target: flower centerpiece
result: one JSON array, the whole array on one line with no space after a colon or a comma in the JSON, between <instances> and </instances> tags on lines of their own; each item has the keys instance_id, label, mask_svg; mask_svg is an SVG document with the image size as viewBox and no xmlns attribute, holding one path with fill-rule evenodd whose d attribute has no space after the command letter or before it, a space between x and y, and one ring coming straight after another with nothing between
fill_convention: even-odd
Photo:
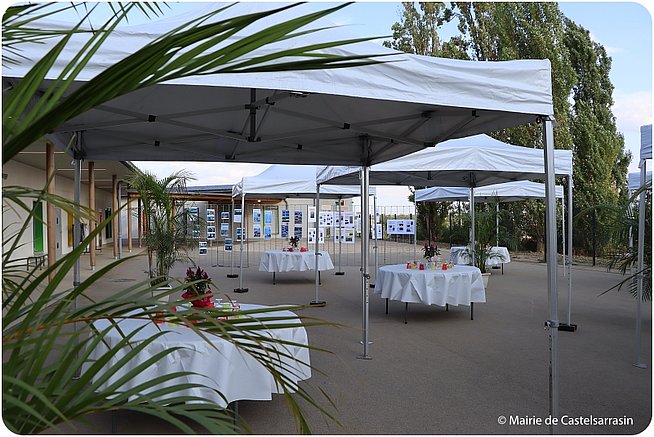
<instances>
[{"instance_id":1,"label":"flower centerpiece","mask_svg":"<svg viewBox=\"0 0 654 437\"><path fill-rule=\"evenodd\" d=\"M182 298L190 300L193 307L200 308L213 308L212 293L209 288L209 284L211 281L206 271L199 267L195 270L190 267L187 269L185 281L188 285L184 290Z\"/></svg>"},{"instance_id":2,"label":"flower centerpiece","mask_svg":"<svg viewBox=\"0 0 654 437\"><path fill-rule=\"evenodd\" d=\"M297 247L299 243L300 239L298 236L293 236L289 238L290 249L289 247L290 252L291 251L293 251L298 248Z\"/></svg>"},{"instance_id":3,"label":"flower centerpiece","mask_svg":"<svg viewBox=\"0 0 654 437\"><path fill-rule=\"evenodd\" d=\"M440 252L437 247L438 246L430 244L425 244L423 248L423 255L425 259L427 262L431 262L433 257L440 255Z\"/></svg>"}]
</instances>

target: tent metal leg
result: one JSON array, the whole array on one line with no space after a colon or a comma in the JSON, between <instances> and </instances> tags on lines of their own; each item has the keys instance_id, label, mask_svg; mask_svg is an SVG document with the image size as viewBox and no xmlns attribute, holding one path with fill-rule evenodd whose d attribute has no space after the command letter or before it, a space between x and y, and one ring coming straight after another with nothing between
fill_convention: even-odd
<instances>
[{"instance_id":1,"label":"tent metal leg","mask_svg":"<svg viewBox=\"0 0 654 437\"><path fill-rule=\"evenodd\" d=\"M554 141L553 126L553 120L549 118L542 118L545 173L546 211L545 217L546 233L548 293L549 318L544 323L549 335L550 354L549 365L549 414L551 418L559 420L559 377L558 354L558 328L559 324L558 315L557 263L557 253L555 193ZM550 429L551 434L555 432L555 425L551 424Z\"/></svg>"},{"instance_id":2,"label":"tent metal leg","mask_svg":"<svg viewBox=\"0 0 654 437\"><path fill-rule=\"evenodd\" d=\"M326 306L326 301L320 298L320 293L321 277L319 267L319 256L323 256L320 250L320 228L318 223L319 221L316 216L315 241L314 271L315 289L315 299L309 302L311 306ZM317 217L320 213L320 184L317 184L316 189L315 205Z\"/></svg>"},{"instance_id":3,"label":"tent metal leg","mask_svg":"<svg viewBox=\"0 0 654 437\"><path fill-rule=\"evenodd\" d=\"M235 240L235 227L233 219L233 216L235 209L234 197L232 195L230 216L232 217L230 220L232 242L236 241ZM230 250L230 273L227 274L227 278L236 278L240 275L234 273L234 263L233 244L232 246L232 250Z\"/></svg>"},{"instance_id":4,"label":"tent metal leg","mask_svg":"<svg viewBox=\"0 0 654 437\"><path fill-rule=\"evenodd\" d=\"M338 236L339 238L338 245L339 243L338 264L338 269L335 273L335 275L341 276L346 274L342 270L341 266L342 248L342 230L341 215L342 217L341 208L341 202L342 198L339 196L338 203L338 214L339 232Z\"/></svg>"},{"instance_id":5,"label":"tent metal leg","mask_svg":"<svg viewBox=\"0 0 654 437\"><path fill-rule=\"evenodd\" d=\"M239 270L239 287L232 290L236 293L245 293L250 290L247 288L243 287L243 260L244 242L246 235L246 224L245 220L246 214L245 208L244 191L241 195L241 220L240 251L239 257L240 261Z\"/></svg>"},{"instance_id":6,"label":"tent metal leg","mask_svg":"<svg viewBox=\"0 0 654 437\"><path fill-rule=\"evenodd\" d=\"M569 215L568 226L568 260L564 262L564 273L567 268L567 279L568 283L567 298L567 316L566 323L561 323L558 327L558 331L573 332L577 331L577 325L571 323L572 293L572 274L571 270L572 250L572 205L570 203L568 210ZM568 184L568 198L571 203L573 188L573 184L572 177L569 177Z\"/></svg>"},{"instance_id":7,"label":"tent metal leg","mask_svg":"<svg viewBox=\"0 0 654 437\"><path fill-rule=\"evenodd\" d=\"M643 272L644 266L644 252L645 230L645 212L646 194L644 190L640 193L639 200L639 215L638 238L638 245L637 252L638 256L637 265L637 287L636 310L636 329L635 360L633 365L638 368L644 369L648 366L641 361L641 307L644 278ZM644 186L646 182L646 161L641 158L640 165L641 172L640 177L640 187Z\"/></svg>"},{"instance_id":8,"label":"tent metal leg","mask_svg":"<svg viewBox=\"0 0 654 437\"><path fill-rule=\"evenodd\" d=\"M370 224L368 219L363 219L361 230L362 234L361 243L361 281L362 303L362 341L363 348L362 355L357 357L361 359L370 360L371 358L368 352L369 338L369 286L370 276L368 270L368 261L369 239L368 239ZM365 165L361 167L361 190L362 218L367 218L369 213L369 166ZM363 140L366 146L370 145L370 138L365 137Z\"/></svg>"}]
</instances>

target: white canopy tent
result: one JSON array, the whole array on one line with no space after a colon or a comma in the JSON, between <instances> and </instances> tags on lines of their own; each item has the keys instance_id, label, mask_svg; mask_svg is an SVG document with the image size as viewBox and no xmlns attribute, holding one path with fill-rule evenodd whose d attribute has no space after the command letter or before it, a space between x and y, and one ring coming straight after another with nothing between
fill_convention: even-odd
<instances>
[{"instance_id":1,"label":"white canopy tent","mask_svg":"<svg viewBox=\"0 0 654 437\"><path fill-rule=\"evenodd\" d=\"M451 187L467 187L472 195L478 187L510 181L516 181L543 178L547 173L543 158L543 150L510 145L486 135L476 135L471 137L449 140L440 144L435 148L420 151L382 163L373 165L370 169L371 175L371 183L377 185L408 185L429 187L440 185ZM572 223L572 175L573 171L572 150L554 150L554 175L568 177L568 223ZM359 167L351 166L321 167L317 176L318 184L332 183L357 183ZM567 263L568 267L568 313L567 324L561 324L561 329L576 329L571 322L572 283L571 275L572 235L570 225L568 231ZM556 248L556 222L554 222L554 237L553 244L546 246ZM471 239L474 248L475 234L473 225ZM471 208L471 217L474 224L474 204Z\"/></svg>"},{"instance_id":2,"label":"white canopy tent","mask_svg":"<svg viewBox=\"0 0 654 437\"><path fill-rule=\"evenodd\" d=\"M474 190L474 201L488 203L496 200L499 202L507 202L519 201L529 199L541 199L545 198L545 188L544 184L531 181L516 181L490 185L478 188ZM442 201L470 201L470 190L459 187L428 187L430 188L419 189L415 191L415 202ZM565 258L565 207L563 189L561 185L556 185L556 198L561 199L562 213L562 228L564 256ZM499 246L499 203L496 206L496 246Z\"/></svg>"},{"instance_id":3,"label":"white canopy tent","mask_svg":"<svg viewBox=\"0 0 654 437\"><path fill-rule=\"evenodd\" d=\"M439 144L435 147L423 150L375 165L370 168L371 182L376 185L408 185L429 187L439 185L453 187L478 187L505 182L543 178L544 174L543 150L511 145L483 134L463 138L453 139ZM319 168L316 181L321 184L358 184L360 168L355 166L324 166ZM567 176L572 174L572 150L554 150L555 172L557 176Z\"/></svg>"},{"instance_id":4,"label":"white canopy tent","mask_svg":"<svg viewBox=\"0 0 654 437\"><path fill-rule=\"evenodd\" d=\"M261 73L221 73L177 79L163 85L154 85L115 99L105 105L90 110L54 130L53 137L63 147L72 132L85 131L78 151L86 159L160 160L226 161L258 163L368 165L394 158L445 140L532 122L540 116L552 115L550 64L547 60L476 62L403 54L371 42L361 42L323 51L344 56L389 55L379 59L386 63L355 68ZM208 4L205 8L170 18L132 26L124 26L109 35L104 45L77 77L77 82L87 82L114 63L180 25L227 4ZM249 53L249 57L315 44L346 39L343 30L323 18L308 27L324 30L283 41ZM9 85L20 79L53 46L53 39L25 47L26 60L3 67L3 80ZM305 4L262 19L233 36L217 47L221 47L267 27L308 12ZM53 80L79 51L87 36L83 32L74 36L46 77ZM234 5L206 22L272 9L269 4L244 2ZM41 22L33 25L46 28L71 28L69 23ZM497 95L512 96L498 100Z\"/></svg>"},{"instance_id":5,"label":"white canopy tent","mask_svg":"<svg viewBox=\"0 0 654 437\"><path fill-rule=\"evenodd\" d=\"M644 252L646 201L646 194L644 190L640 193L639 200L639 217L637 259L637 304L635 361L634 366L645 369L647 365L641 361L641 308L643 285L644 277L642 273L644 268ZM640 159L639 163L640 171L640 186L646 185L646 173L647 161L652 159L652 124L640 126L641 138Z\"/></svg>"},{"instance_id":6,"label":"white canopy tent","mask_svg":"<svg viewBox=\"0 0 654 437\"><path fill-rule=\"evenodd\" d=\"M569 183L569 199L572 199L572 152L568 150L554 150L546 146L545 151L510 145L494 139L486 135L476 135L471 137L450 140L442 143L433 149L423 150L360 170L356 167L321 167L316 177L319 184L338 183L357 183L359 173L370 173L370 183L377 185L402 185L425 186L444 185L470 188L474 192L475 187L502 182L546 177L546 209L547 248L556 248L555 186L554 181L555 175L568 177ZM556 290L551 288L549 298L551 319L547 322L552 343L552 363L556 362L557 335L552 332L558 330L560 326L557 315ZM548 270L548 287L556 285L556 250L547 250ZM571 278L569 269L568 274L569 287L568 296L568 325L573 326L569 323L571 303ZM556 393L551 393L554 398L551 405L552 409L556 409ZM554 381L558 380L554 363L552 368ZM364 324L367 319L367 306L364 304ZM545 135L546 140L550 130L546 122ZM472 220L474 224L474 208L470 208L473 213ZM571 206L569 212L569 222L571 222ZM363 342L367 342L368 338L364 335ZM572 235L568 231L569 243ZM366 264L362 264L362 269L366 268Z\"/></svg>"},{"instance_id":7,"label":"white canopy tent","mask_svg":"<svg viewBox=\"0 0 654 437\"><path fill-rule=\"evenodd\" d=\"M638 190L641 186L641 176L640 172L634 172L628 174L628 179L627 181L628 185L628 189L630 193ZM645 181L651 181L652 177L652 172L647 170Z\"/></svg>"},{"instance_id":8,"label":"white canopy tent","mask_svg":"<svg viewBox=\"0 0 654 437\"><path fill-rule=\"evenodd\" d=\"M488 202L492 201L496 198L503 202L521 201L519 200L545 198L545 188L544 184L531 181L515 181L485 186L475 189L474 197L476 202ZM430 188L419 189L415 191L415 198L416 202L427 201L469 201L469 190L459 187L428 187ZM556 197L560 199L564 197L562 185L556 185Z\"/></svg>"},{"instance_id":9,"label":"white canopy tent","mask_svg":"<svg viewBox=\"0 0 654 437\"><path fill-rule=\"evenodd\" d=\"M549 60L529 60L498 62L478 62L399 54L368 41L324 51L346 55L389 54L382 64L344 69L255 73L212 74L175 80L165 84L152 86L118 97L103 105L89 110L56 128L50 138L62 150L74 133L82 133L70 152L76 162L76 190L79 186L81 160L136 160L285 163L352 165L362 166L362 193L368 193L368 167L447 140L542 121L547 193L547 227L554 230L554 150L551 69ZM101 48L75 80L79 83L88 82L96 75L178 25L217 8L217 4L208 4L205 10L135 26L127 26L109 35ZM549 337L551 342L550 415L558 416L558 361L556 254L548 252ZM3 67L3 88L7 89L21 79L54 44L55 40L46 40L39 44L15 47L23 50L21 62ZM324 20L315 22L309 27L325 29L313 34L300 33L302 44L308 45L343 38L343 31ZM77 32L45 78L53 81L84 44L87 34ZM226 44L253 33L253 29L271 25L306 12L305 4L265 18L232 36ZM238 3L222 14L221 18L269 9L265 3ZM268 48L258 49L256 54L296 47L299 38L288 38ZM361 287L366 307L369 293L367 262L362 262ZM368 342L364 341L362 358L369 359ZM368 200L362 201L362 214L368 217ZM362 257L367 255L367 239L362 239ZM362 233L369 234L369 224L363 220ZM34 97L39 97L49 82L41 85ZM548 247L554 247L554 234L550 231ZM41 28L49 26L41 20L31 24Z\"/></svg>"},{"instance_id":10,"label":"white canopy tent","mask_svg":"<svg viewBox=\"0 0 654 437\"><path fill-rule=\"evenodd\" d=\"M232 205L235 197L241 197L241 210L245 213L245 200L246 196L267 197L278 197L287 198L291 197L304 198L312 198L317 195L317 186L315 178L316 166L310 165L292 165L274 164L257 175L243 177L241 181L233 186L232 193ZM361 196L360 188L350 185L331 185L324 188L320 194L327 198L340 199ZM243 238L240 238L239 287L234 291L243 292L247 290L243 286ZM316 282L315 291L316 299L311 303L319 305L319 274L317 266L315 270ZM319 251L319 239L316 237L316 264ZM376 195L375 187L370 187L370 195ZM316 203L316 211L320 210L319 199ZM233 268L233 251L230 262ZM234 226L231 233L234 234Z\"/></svg>"}]
</instances>

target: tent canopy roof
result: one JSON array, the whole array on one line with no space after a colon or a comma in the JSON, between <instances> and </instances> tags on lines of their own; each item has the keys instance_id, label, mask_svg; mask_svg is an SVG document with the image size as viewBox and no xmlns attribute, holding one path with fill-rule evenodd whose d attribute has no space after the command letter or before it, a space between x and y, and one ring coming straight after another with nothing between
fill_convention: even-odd
<instances>
[{"instance_id":1,"label":"tent canopy roof","mask_svg":"<svg viewBox=\"0 0 654 437\"><path fill-rule=\"evenodd\" d=\"M490 185L478 188L474 190L474 198L476 202L491 202L497 199L501 202L517 201L529 199L545 198L545 184L529 181L516 181ZM469 189L461 187L431 187L422 189L416 190L415 195L416 202L425 201L469 201ZM556 185L555 192L557 198L563 198L563 187L560 185Z\"/></svg>"},{"instance_id":2,"label":"tent canopy roof","mask_svg":"<svg viewBox=\"0 0 654 437\"><path fill-rule=\"evenodd\" d=\"M145 88L117 98L78 116L56 129L51 137L62 149L73 132L84 131L80 155L86 159L234 162L308 164L369 165L401 156L445 140L529 123L553 114L551 91L551 68L548 60L526 60L495 62L478 62L399 54L370 41L324 50L345 56L387 54L383 64L340 69L257 73L224 73L185 78ZM180 24L224 5L211 4L202 10L141 25L123 27L109 35L105 43L77 78L77 82L86 82L115 63ZM311 28L328 27L322 31L288 39L256 51L257 55L320 42L348 39L342 28L333 28L326 19L312 24ZM8 65L3 68L3 85L9 86L24 76L55 42L49 39L43 43L21 47L25 56L18 65ZM256 30L308 12L306 4L264 19L229 39L229 43ZM46 77L52 81L85 43L86 34L75 35ZM246 2L237 4L220 14L219 18L271 9L271 4ZM253 100L257 109L255 132L250 132L250 104ZM38 21L37 26L55 28L67 25Z\"/></svg>"},{"instance_id":3,"label":"tent canopy roof","mask_svg":"<svg viewBox=\"0 0 654 437\"><path fill-rule=\"evenodd\" d=\"M272 165L258 175L243 177L240 182L233 186L232 196L249 195L281 197L315 197L317 185L315 179L316 167L308 165ZM327 185L321 187L320 194L321 198L344 198L360 196L360 190L358 186L348 185ZM376 190L371 186L369 194L375 194Z\"/></svg>"},{"instance_id":4,"label":"tent canopy roof","mask_svg":"<svg viewBox=\"0 0 654 437\"><path fill-rule=\"evenodd\" d=\"M652 159L652 124L648 125L644 125L640 127L641 137L641 141L640 158L641 160Z\"/></svg>"},{"instance_id":5,"label":"tent canopy roof","mask_svg":"<svg viewBox=\"0 0 654 437\"><path fill-rule=\"evenodd\" d=\"M370 184L382 185L444 186L459 187L481 186L510 181L544 178L545 174L544 169L544 150L534 149L506 144L485 135L476 135L470 137L446 141L432 148L426 149L382 163L370 167ZM320 167L317 176L318 183L358 183L358 167ZM555 150L555 174L561 176L572 175L572 150Z\"/></svg>"},{"instance_id":6,"label":"tent canopy roof","mask_svg":"<svg viewBox=\"0 0 654 437\"><path fill-rule=\"evenodd\" d=\"M628 174L628 188L630 191L634 191L639 189L641 185L640 176L641 178L640 172L634 172ZM646 172L646 181L650 181L652 177L652 173L653 172L650 171Z\"/></svg>"}]
</instances>

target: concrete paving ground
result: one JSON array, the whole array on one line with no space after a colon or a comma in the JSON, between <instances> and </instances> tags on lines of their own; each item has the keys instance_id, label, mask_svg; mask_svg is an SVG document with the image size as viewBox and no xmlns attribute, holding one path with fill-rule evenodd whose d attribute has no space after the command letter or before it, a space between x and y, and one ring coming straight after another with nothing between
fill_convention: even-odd
<instances>
[{"instance_id":1,"label":"concrete paving ground","mask_svg":"<svg viewBox=\"0 0 654 437\"><path fill-rule=\"evenodd\" d=\"M339 420L335 423L309 407L305 413L314 434L544 434L550 431L547 425L501 424L502 419L545 420L549 414L548 381L549 343L543 323L548 318L546 264L514 261L506 265L503 274L494 269L487 291L487 303L474 305L475 318L471 321L469 308L409 305L408 324L404 324L404 304L391 301L389 315L384 314L384 300L370 292L370 360L357 359L363 349L361 341L362 300L358 267L344 267L345 276L334 276L333 271L323 272L320 296L328 305L304 309L298 314L316 317L341 325L308 328L310 343L332 353L312 352L313 377L302 384ZM577 332L559 332L559 415L574 419L623 418L628 425L562 425L557 432L564 434L636 434L649 426L652 410L651 302L642 305L642 361L648 364L648 369L635 368L635 300L625 291L599 294L623 278L600 268L577 267L573 269L573 303L572 322L578 325ZM244 270L243 280L248 294L234 294L240 280L226 278L231 268L203 265L224 293L243 302L263 304L308 304L314 297L313 272L279 273L273 286L271 273L259 272L254 265ZM296 434L294 422L282 395L270 401L239 401L239 412L255 434ZM92 292L96 297L106 295L132 281L145 279L146 260L142 255L108 274ZM169 434L177 432L169 425L136 413L120 412L116 415L119 434ZM96 415L70 432L104 434L111 432L110 415ZM559 319L566 319L567 278L559 277ZM177 265L172 274L183 278L186 265ZM334 410L319 392L324 390L335 404ZM108 262L112 257L106 252L99 262ZM82 277L91 272L82 265Z\"/></svg>"}]
</instances>

